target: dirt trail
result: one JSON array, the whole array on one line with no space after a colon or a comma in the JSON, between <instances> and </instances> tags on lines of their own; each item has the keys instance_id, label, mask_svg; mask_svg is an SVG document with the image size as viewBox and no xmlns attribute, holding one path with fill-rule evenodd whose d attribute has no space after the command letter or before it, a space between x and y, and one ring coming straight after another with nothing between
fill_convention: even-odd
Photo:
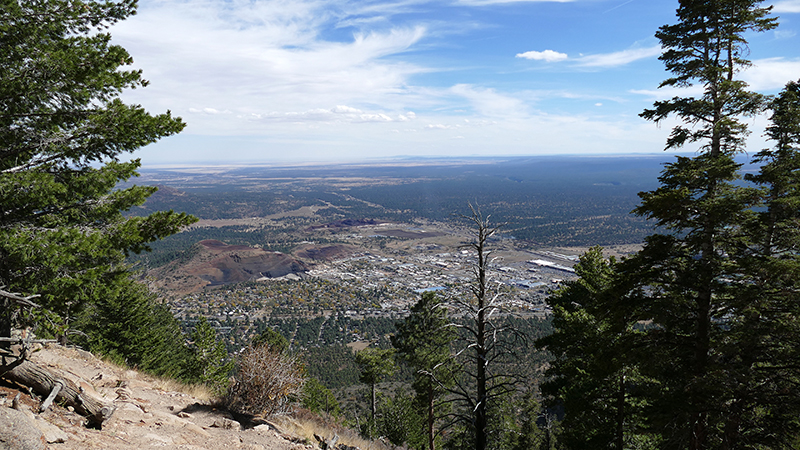
<instances>
[{"instance_id":1,"label":"dirt trail","mask_svg":"<svg viewBox=\"0 0 800 450\"><path fill-rule=\"evenodd\" d=\"M272 426L263 422L236 421L231 415L208 406L200 399L176 390L174 386L135 371L122 369L105 363L87 352L55 346L50 346L32 355L32 360L72 379L89 393L116 406L116 410L100 431L82 427L83 416L56 405L37 417L60 429L65 442L48 444L48 448L54 450L111 449L144 449L161 448L195 450L285 450L316 448L316 445L293 442L299 439L280 433ZM0 402L10 406L11 391L4 389L0 394ZM39 403L23 398L23 408L34 409Z\"/></svg>"}]
</instances>

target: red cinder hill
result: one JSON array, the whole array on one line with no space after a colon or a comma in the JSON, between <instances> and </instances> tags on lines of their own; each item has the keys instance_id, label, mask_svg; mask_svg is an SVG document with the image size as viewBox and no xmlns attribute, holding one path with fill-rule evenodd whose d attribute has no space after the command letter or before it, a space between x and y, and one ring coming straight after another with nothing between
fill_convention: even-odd
<instances>
[{"instance_id":1,"label":"red cinder hill","mask_svg":"<svg viewBox=\"0 0 800 450\"><path fill-rule=\"evenodd\" d=\"M208 286L215 286L256 280L260 278L276 278L292 274L302 277L309 268L305 262L286 254L242 245L229 245L217 240L204 240L195 245L190 252L191 257L179 259L159 268L152 270L148 274L154 285L180 295L199 291Z\"/></svg>"}]
</instances>

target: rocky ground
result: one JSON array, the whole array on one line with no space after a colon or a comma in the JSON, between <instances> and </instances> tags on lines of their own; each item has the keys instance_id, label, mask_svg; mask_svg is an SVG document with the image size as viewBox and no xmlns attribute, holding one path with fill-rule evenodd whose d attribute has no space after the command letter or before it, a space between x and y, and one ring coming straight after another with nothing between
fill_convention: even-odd
<instances>
[{"instance_id":1,"label":"rocky ground","mask_svg":"<svg viewBox=\"0 0 800 450\"><path fill-rule=\"evenodd\" d=\"M105 422L100 430L83 427L84 418L67 408L55 405L43 413L36 415L41 399L29 395L25 390L0 382L0 449L48 449L57 450L102 449L142 449L161 448L195 450L282 450L320 448L315 439L303 435L308 428L289 418L270 421L237 417L211 406L207 400L189 393L187 389L171 382L156 379L133 370L126 370L106 363L87 352L55 346L49 346L32 355L31 360L48 369L72 380L88 393L114 405L116 409L111 418ZM324 439L333 438L333 431L317 429ZM360 445L365 450L370 447L379 448L377 444ZM17 409L11 407L18 392ZM23 441L23 435L33 440Z\"/></svg>"}]
</instances>

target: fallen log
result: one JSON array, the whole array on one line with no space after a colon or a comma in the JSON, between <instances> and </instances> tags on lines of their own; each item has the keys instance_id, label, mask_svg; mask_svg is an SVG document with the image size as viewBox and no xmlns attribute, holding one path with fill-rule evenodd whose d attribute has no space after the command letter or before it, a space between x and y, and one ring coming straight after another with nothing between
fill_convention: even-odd
<instances>
[{"instance_id":1,"label":"fallen log","mask_svg":"<svg viewBox=\"0 0 800 450\"><path fill-rule=\"evenodd\" d=\"M87 394L71 380L61 377L30 361L26 360L19 363L13 364L10 369L0 368L0 377L31 388L36 392L44 397L49 396L58 385L62 386L56 392L55 401L66 406L72 406L77 413L87 417L87 427L100 429L105 421L110 418L114 411L115 407Z\"/></svg>"}]
</instances>

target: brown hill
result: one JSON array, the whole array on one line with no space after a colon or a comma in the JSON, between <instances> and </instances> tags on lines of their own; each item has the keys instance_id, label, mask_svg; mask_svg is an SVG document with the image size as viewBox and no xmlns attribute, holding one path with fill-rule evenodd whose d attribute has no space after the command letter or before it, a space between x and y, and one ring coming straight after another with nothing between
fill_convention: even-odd
<instances>
[{"instance_id":1,"label":"brown hill","mask_svg":"<svg viewBox=\"0 0 800 450\"><path fill-rule=\"evenodd\" d=\"M294 256L304 260L308 260L316 262L326 262L347 257L359 251L359 248L352 245L341 244L337 244L325 246L319 246L312 244L306 244L297 248L292 252Z\"/></svg>"},{"instance_id":2,"label":"brown hill","mask_svg":"<svg viewBox=\"0 0 800 450\"><path fill-rule=\"evenodd\" d=\"M241 245L229 245L217 240L204 240L195 245L192 250L193 254L190 258L174 261L162 267L153 270L148 273L149 277L154 280L154 285L177 294L197 292L207 286L216 286L255 280L263 277L276 278L291 274L302 276L308 269L306 263L289 255Z\"/></svg>"}]
</instances>

